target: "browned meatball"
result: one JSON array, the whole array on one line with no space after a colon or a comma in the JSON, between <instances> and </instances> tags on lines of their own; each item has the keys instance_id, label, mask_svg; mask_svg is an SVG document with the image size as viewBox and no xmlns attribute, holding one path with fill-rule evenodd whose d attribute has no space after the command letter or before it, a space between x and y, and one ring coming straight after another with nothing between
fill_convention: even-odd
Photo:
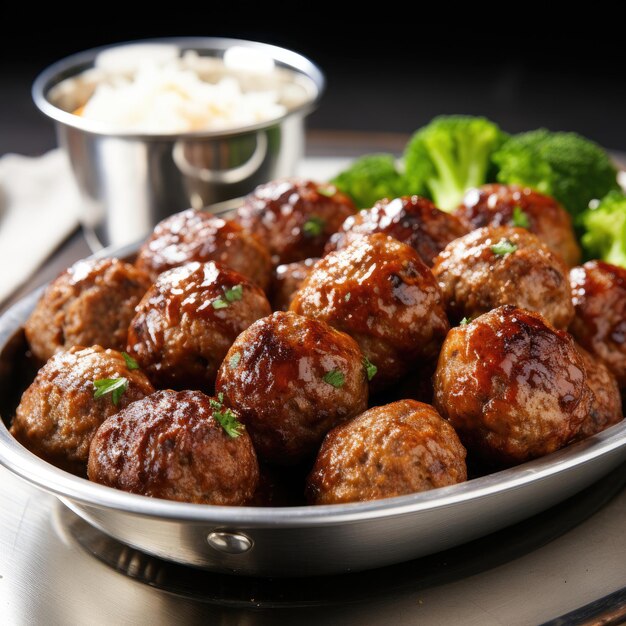
<instances>
[{"instance_id":1,"label":"browned meatball","mask_svg":"<svg viewBox=\"0 0 626 626\"><path fill-rule=\"evenodd\" d=\"M25 325L25 333L33 354L44 363L57 352L76 345L88 346L96 344L119 350L125 349L128 327L134 315L134 308L152 283L147 274L132 265L113 258L81 260L63 273L48 286Z\"/></svg>"},{"instance_id":2,"label":"browned meatball","mask_svg":"<svg viewBox=\"0 0 626 626\"><path fill-rule=\"evenodd\" d=\"M151 275L154 281L161 272L191 262L202 262L215 261L242 274L263 289L268 287L271 274L271 261L268 251L256 237L244 231L238 223L225 220L206 211L189 209L166 218L156 226L152 235L142 246L137 256L136 265Z\"/></svg>"},{"instance_id":3,"label":"browned meatball","mask_svg":"<svg viewBox=\"0 0 626 626\"><path fill-rule=\"evenodd\" d=\"M568 266L572 266L580 262L581 252L573 230L571 216L556 200L533 190L515 185L489 184L476 189L471 189L466 193L462 204L455 214L474 228L480 228L486 226L516 226L525 228L534 234L554 252L560 254Z\"/></svg>"},{"instance_id":4,"label":"browned meatball","mask_svg":"<svg viewBox=\"0 0 626 626\"><path fill-rule=\"evenodd\" d=\"M120 352L96 346L85 348L74 346L69 351L56 354L39 371L35 379L23 395L11 427L12 435L33 453L59 467L80 475L85 474L91 439L102 422L131 403L152 393L154 389L144 374L138 369L131 370ZM98 398L93 397L95 393L94 382L107 379L125 379L120 388Z\"/></svg>"},{"instance_id":5,"label":"browned meatball","mask_svg":"<svg viewBox=\"0 0 626 626\"><path fill-rule=\"evenodd\" d=\"M413 400L403 400L371 409L349 422L334 429L326 436L307 482L307 498L313 504L332 504L380 499L424 491L465 481L468 477L465 462L466 452L453 428L429 405Z\"/></svg>"},{"instance_id":6,"label":"browned meatball","mask_svg":"<svg viewBox=\"0 0 626 626\"><path fill-rule=\"evenodd\" d=\"M249 435L242 429L232 437L219 422L224 419L224 408L222 404L198 391L176 392L166 389L135 403L103 423L93 439L89 456L88 475L92 481L129 492L171 500L213 505L244 505L250 501L257 487L259 476L258 463Z\"/></svg>"},{"instance_id":7,"label":"browned meatball","mask_svg":"<svg viewBox=\"0 0 626 626\"><path fill-rule=\"evenodd\" d=\"M266 244L274 258L276 264L288 263L322 255L326 243L331 235L338 230L345 218L357 211L351 199L329 184L320 184L306 180L291 179L274 181L257 187L245 200L243 206L238 209L236 219L246 230L256 235Z\"/></svg>"},{"instance_id":8,"label":"browned meatball","mask_svg":"<svg viewBox=\"0 0 626 626\"><path fill-rule=\"evenodd\" d=\"M583 439L591 436L617 423L623 419L620 392L616 379L602 361L579 346L576 346L584 361L588 383L594 395L595 399L589 413L585 418L579 429L575 439Z\"/></svg>"},{"instance_id":9,"label":"browned meatball","mask_svg":"<svg viewBox=\"0 0 626 626\"><path fill-rule=\"evenodd\" d=\"M430 271L411 247L381 233L377 233L359 239L341 250L330 253L317 263L292 301L291 310L309 317L320 319L349 334L358 342L364 355L379 369L372 382L378 390L399 379L408 367L435 357L449 328L440 291Z\"/></svg>"},{"instance_id":10,"label":"browned meatball","mask_svg":"<svg viewBox=\"0 0 626 626\"><path fill-rule=\"evenodd\" d=\"M626 269L600 261L590 261L580 267L572 268L570 276L575 315L569 330L581 345L602 360L614 374L622 390L626 389Z\"/></svg>"},{"instance_id":11,"label":"browned meatball","mask_svg":"<svg viewBox=\"0 0 626 626\"><path fill-rule=\"evenodd\" d=\"M373 208L361 211L347 218L337 233L332 236L326 248L326 252L344 247L361 236L381 232L413 247L423 261L430 267L434 258L451 241L467 233L469 228L455 216L439 210L430 200L415 195L392 199L383 199L377 202Z\"/></svg>"},{"instance_id":12,"label":"browned meatball","mask_svg":"<svg viewBox=\"0 0 626 626\"><path fill-rule=\"evenodd\" d=\"M304 259L305 260L277 266L274 271L272 289L272 308L275 310L288 310L294 295L310 272L313 266L319 259L317 258Z\"/></svg>"},{"instance_id":13,"label":"browned meatball","mask_svg":"<svg viewBox=\"0 0 626 626\"><path fill-rule=\"evenodd\" d=\"M130 326L128 336L128 351L134 356L156 386L178 389L198 389L211 392L218 368L229 348L240 333L256 320L271 313L270 306L262 290L243 276L216 263L197 263L193 262L161 274L137 307L137 313Z\"/></svg>"},{"instance_id":14,"label":"browned meatball","mask_svg":"<svg viewBox=\"0 0 626 626\"><path fill-rule=\"evenodd\" d=\"M540 315L507 305L485 314L470 323L452 329L444 342L434 379L435 405L441 414L449 420L470 453L497 464L511 465L550 453L567 444L575 435L591 409L594 398L587 382L584 362L571 337L565 332L556 330Z\"/></svg>"},{"instance_id":15,"label":"browned meatball","mask_svg":"<svg viewBox=\"0 0 626 626\"><path fill-rule=\"evenodd\" d=\"M363 411L367 406L368 394L367 373L359 347L353 339L322 322L287 312L278 312L258 321L239 336L229 351L219 371L215 389L224 394L225 402L237 409L249 431L258 454L262 459L279 464L292 464L307 458L316 452L326 432L336 425Z\"/></svg>"},{"instance_id":16,"label":"browned meatball","mask_svg":"<svg viewBox=\"0 0 626 626\"><path fill-rule=\"evenodd\" d=\"M432 270L443 292L450 320L458 323L463 317L474 318L503 304L511 304L543 314L549 322L559 328L566 328L574 315L567 268L560 256L553 253L531 233L524 229L505 227L486 227L474 231L450 243L436 259Z\"/></svg>"}]
</instances>

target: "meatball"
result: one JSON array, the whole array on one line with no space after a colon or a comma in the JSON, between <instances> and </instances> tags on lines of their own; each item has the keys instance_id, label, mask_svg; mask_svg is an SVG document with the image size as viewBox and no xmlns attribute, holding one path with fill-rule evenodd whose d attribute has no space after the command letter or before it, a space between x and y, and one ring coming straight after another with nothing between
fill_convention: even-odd
<instances>
[{"instance_id":1,"label":"meatball","mask_svg":"<svg viewBox=\"0 0 626 626\"><path fill-rule=\"evenodd\" d=\"M307 499L313 504L333 504L380 499L425 491L462 482L467 479L465 460L466 452L453 428L429 405L413 400L403 400L386 405L372 408L348 423L334 428L325 438L307 482Z\"/></svg>"},{"instance_id":2,"label":"meatball","mask_svg":"<svg viewBox=\"0 0 626 626\"><path fill-rule=\"evenodd\" d=\"M580 347L576 346L584 361L588 383L594 395L595 399L590 411L581 425L575 438L582 439L589 437L617 423L623 419L620 392L616 379L606 366L599 359Z\"/></svg>"},{"instance_id":3,"label":"meatball","mask_svg":"<svg viewBox=\"0 0 626 626\"><path fill-rule=\"evenodd\" d=\"M161 274L137 307L137 313L130 326L128 336L128 349L156 386L178 389L198 389L211 392L217 371L226 353L238 335L256 320L271 313L269 303L262 290L240 274L213 262L203 263L193 262Z\"/></svg>"},{"instance_id":4,"label":"meatball","mask_svg":"<svg viewBox=\"0 0 626 626\"><path fill-rule=\"evenodd\" d=\"M444 342L434 378L434 398L437 409L454 427L471 454L498 465L512 465L553 452L571 441L590 412L594 398L587 381L584 361L569 334L555 329L540 315L507 304L486 314L469 323L452 329Z\"/></svg>"},{"instance_id":5,"label":"meatball","mask_svg":"<svg viewBox=\"0 0 626 626\"><path fill-rule=\"evenodd\" d=\"M145 374L128 364L119 352L97 346L86 348L75 346L52 357L39 371L33 382L23 394L11 427L12 435L33 453L56 466L79 475L85 475L90 443L97 429L105 419L154 391ZM108 379L125 381L117 388L96 398L95 382Z\"/></svg>"},{"instance_id":6,"label":"meatball","mask_svg":"<svg viewBox=\"0 0 626 626\"><path fill-rule=\"evenodd\" d=\"M430 200L415 195L392 199L383 199L377 202L372 209L364 210L347 218L337 233L332 236L326 248L326 252L342 248L361 236L378 232L382 232L414 248L426 265L432 266L433 260L449 242L467 233L469 228L455 216L439 210Z\"/></svg>"},{"instance_id":7,"label":"meatball","mask_svg":"<svg viewBox=\"0 0 626 626\"><path fill-rule=\"evenodd\" d=\"M291 179L274 181L260 186L245 199L243 206L238 209L236 219L246 230L256 235L266 244L274 258L276 264L290 263L308 258L322 256L325 245L331 235L336 232L347 217L355 212L356 208L350 198L329 184L322 185L308 180Z\"/></svg>"},{"instance_id":8,"label":"meatball","mask_svg":"<svg viewBox=\"0 0 626 626\"><path fill-rule=\"evenodd\" d=\"M153 233L140 249L136 261L136 266L149 273L154 281L160 273L190 262L217 262L244 275L263 289L268 287L271 274L271 261L268 251L257 238L244 231L237 223L225 220L206 211L190 209L166 218L156 226Z\"/></svg>"},{"instance_id":9,"label":"meatball","mask_svg":"<svg viewBox=\"0 0 626 626\"><path fill-rule=\"evenodd\" d=\"M290 310L310 317L320 319L349 334L358 342L364 355L379 369L372 381L375 389L380 389L399 379L409 367L415 367L418 361L428 361L436 356L449 327L443 306L442 294L431 272L412 248L382 233L378 233L358 239L341 250L330 253L316 264L293 299Z\"/></svg>"},{"instance_id":10,"label":"meatball","mask_svg":"<svg viewBox=\"0 0 626 626\"><path fill-rule=\"evenodd\" d=\"M590 261L579 267L573 268L570 273L570 278L575 315L569 330L581 345L602 360L615 376L621 389L626 390L626 269L600 261Z\"/></svg>"},{"instance_id":11,"label":"meatball","mask_svg":"<svg viewBox=\"0 0 626 626\"><path fill-rule=\"evenodd\" d=\"M259 479L259 468L252 442L244 429L230 435L220 423L226 417L236 419L236 414L231 411L225 417L225 409L219 400L209 397L198 391L167 391L160 391L135 403L103 422L93 439L89 455L88 474L90 480L111 487L138 494L171 500L213 505L243 505L248 503L254 495Z\"/></svg>"},{"instance_id":12,"label":"meatball","mask_svg":"<svg viewBox=\"0 0 626 626\"><path fill-rule=\"evenodd\" d=\"M272 296L272 306L274 310L288 310L294 295L310 272L313 266L319 259L317 257L303 260L287 264L282 264L276 267L273 275Z\"/></svg>"},{"instance_id":13,"label":"meatball","mask_svg":"<svg viewBox=\"0 0 626 626\"><path fill-rule=\"evenodd\" d=\"M550 323L559 328L567 328L574 314L567 268L560 256L553 253L531 233L524 229L505 227L486 227L474 231L450 243L436 259L432 270L442 289L451 321L457 322L464 317L473 318L504 304L511 304L543 314Z\"/></svg>"},{"instance_id":14,"label":"meatball","mask_svg":"<svg viewBox=\"0 0 626 626\"><path fill-rule=\"evenodd\" d=\"M455 214L474 228L489 226L515 226L524 227L534 234L552 251L562 256L568 266L576 265L580 261L581 253L573 230L571 216L557 201L550 197L528 188L524 188L516 185L488 184L479 188L471 189L466 193L462 204Z\"/></svg>"},{"instance_id":15,"label":"meatball","mask_svg":"<svg viewBox=\"0 0 626 626\"><path fill-rule=\"evenodd\" d=\"M76 345L89 346L98 345L119 350L125 349L128 327L134 315L135 307L150 286L152 281L144 272L125 262L113 258L81 260L64 272L48 286L25 325L25 333L32 352L40 361L45 362L56 353Z\"/></svg>"},{"instance_id":16,"label":"meatball","mask_svg":"<svg viewBox=\"0 0 626 626\"><path fill-rule=\"evenodd\" d=\"M338 424L365 410L368 398L367 373L359 347L351 337L332 328L323 322L307 318L288 312L278 312L256 322L240 335L230 349L219 371L216 386L229 406L236 407L251 436L260 458L276 464L294 464L315 454L326 432Z\"/></svg>"}]
</instances>

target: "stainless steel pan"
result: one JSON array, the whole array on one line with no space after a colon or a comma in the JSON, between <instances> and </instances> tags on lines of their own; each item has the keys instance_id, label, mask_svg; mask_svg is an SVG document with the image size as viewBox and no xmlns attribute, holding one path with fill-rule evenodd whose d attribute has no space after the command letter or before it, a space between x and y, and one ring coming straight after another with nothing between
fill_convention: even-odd
<instances>
[{"instance_id":1,"label":"stainless steel pan","mask_svg":"<svg viewBox=\"0 0 626 626\"><path fill-rule=\"evenodd\" d=\"M367 569L399 562L440 551L484 535L531 516L567 498L591 484L626 460L626 420L594 437L532 462L457 485L428 492L365 503L313 507L307 506L282 508L226 507L179 503L130 494L89 482L58 469L40 459L21 446L7 431L10 415L4 414L0 426L0 464L37 487L56 495L73 511L105 533L137 549L165 559L214 571L271 576L315 575ZM13 375L17 354L25 348L20 330L40 294L35 292L18 303L0 318L0 394L5 397L15 384ZM124 256L133 250L126 248L110 251L109 255Z\"/></svg>"}]
</instances>

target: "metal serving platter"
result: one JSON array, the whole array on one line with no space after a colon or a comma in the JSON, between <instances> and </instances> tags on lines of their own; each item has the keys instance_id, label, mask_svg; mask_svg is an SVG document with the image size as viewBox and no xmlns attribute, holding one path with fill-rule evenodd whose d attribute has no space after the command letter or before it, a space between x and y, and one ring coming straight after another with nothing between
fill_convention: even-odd
<instances>
[{"instance_id":1,"label":"metal serving platter","mask_svg":"<svg viewBox=\"0 0 626 626\"><path fill-rule=\"evenodd\" d=\"M564 500L587 487L626 460L626 420L589 439L520 466L428 492L363 503L321 506L269 507L225 507L174 502L130 494L90 482L60 470L30 453L9 434L10 404L6 399L17 394L29 379L23 370L25 344L21 329L41 293L37 290L17 303L0 318L0 464L37 487L56 495L67 507L101 531L134 548L163 559L218 572L265 576L307 576L363 570L406 561L456 546L521 521ZM133 253L133 246L101 253L123 257Z\"/></svg>"}]
</instances>

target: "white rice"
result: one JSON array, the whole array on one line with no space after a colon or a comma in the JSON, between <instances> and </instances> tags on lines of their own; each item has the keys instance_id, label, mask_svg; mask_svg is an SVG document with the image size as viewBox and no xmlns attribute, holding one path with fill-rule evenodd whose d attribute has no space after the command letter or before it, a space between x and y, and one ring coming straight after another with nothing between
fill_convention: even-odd
<instances>
[{"instance_id":1,"label":"white rice","mask_svg":"<svg viewBox=\"0 0 626 626\"><path fill-rule=\"evenodd\" d=\"M268 88L263 88L263 82L258 75L273 71L273 62L269 68L265 60L254 68L255 78L252 89L244 89L236 72L228 72L223 61L199 56L191 51L180 57L175 47L126 46L104 53L88 76L89 80L97 79L95 90L79 113L85 118L109 125L119 130L152 133L174 133L204 130L220 130L242 127L280 117L285 114L287 107L281 103L279 90L272 87L272 80L266 80Z\"/></svg>"}]
</instances>

